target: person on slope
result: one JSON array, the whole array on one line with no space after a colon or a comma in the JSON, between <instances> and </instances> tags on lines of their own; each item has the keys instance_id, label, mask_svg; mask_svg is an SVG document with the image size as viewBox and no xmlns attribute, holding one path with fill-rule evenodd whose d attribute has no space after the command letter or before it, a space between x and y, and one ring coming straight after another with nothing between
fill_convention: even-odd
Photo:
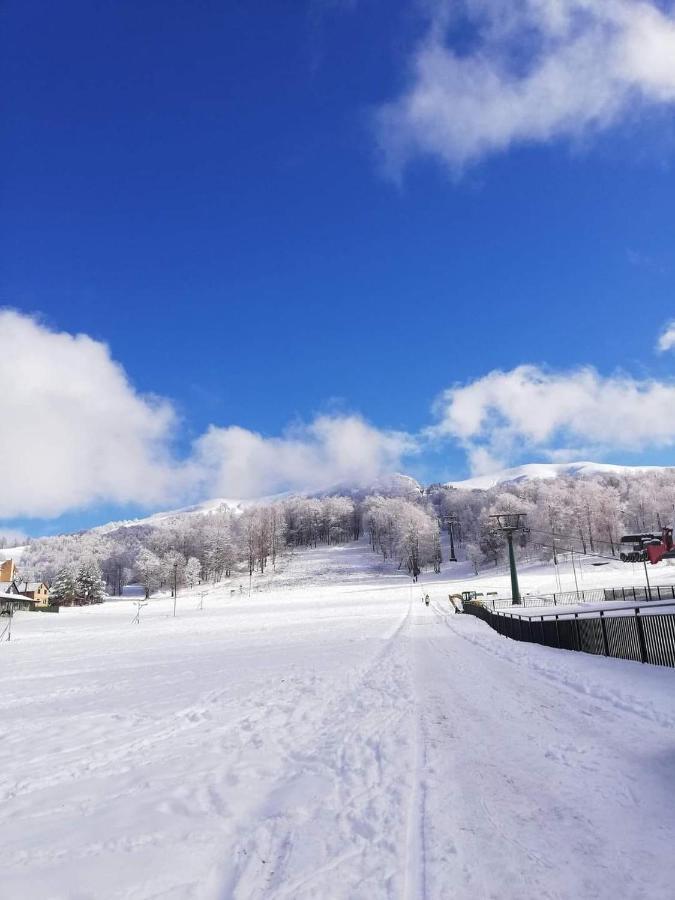
<instances>
[{"instance_id":1,"label":"person on slope","mask_svg":"<svg viewBox=\"0 0 675 900\"><path fill-rule=\"evenodd\" d=\"M426 606L428 607L430 602L429 594L427 593L425 593L423 599Z\"/></svg>"}]
</instances>

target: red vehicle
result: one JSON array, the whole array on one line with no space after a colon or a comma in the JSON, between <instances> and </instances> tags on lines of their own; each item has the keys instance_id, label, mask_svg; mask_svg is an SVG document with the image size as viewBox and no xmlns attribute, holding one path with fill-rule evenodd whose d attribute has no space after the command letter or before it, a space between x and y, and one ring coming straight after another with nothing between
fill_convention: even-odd
<instances>
[{"instance_id":1,"label":"red vehicle","mask_svg":"<svg viewBox=\"0 0 675 900\"><path fill-rule=\"evenodd\" d=\"M621 538L621 544L633 544L631 551L619 553L622 562L649 562L654 565L666 558L675 558L675 548L673 544L673 527L664 527L659 535L652 533L646 533L635 535L626 535Z\"/></svg>"}]
</instances>

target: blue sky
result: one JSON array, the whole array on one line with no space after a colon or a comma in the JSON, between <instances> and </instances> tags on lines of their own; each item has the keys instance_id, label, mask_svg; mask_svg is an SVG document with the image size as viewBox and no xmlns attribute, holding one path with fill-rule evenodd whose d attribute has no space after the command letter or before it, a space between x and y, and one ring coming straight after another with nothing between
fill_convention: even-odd
<instances>
[{"instance_id":1,"label":"blue sky","mask_svg":"<svg viewBox=\"0 0 675 900\"><path fill-rule=\"evenodd\" d=\"M414 73L435 26L428 5L391 2L220 2L184 0L55 3L6 0L0 21L3 110L0 303L36 317L52 332L83 333L107 346L136 392L169 398L179 424L170 434L171 452L180 460L211 424L278 437L293 422L358 413L376 428L414 435L438 426L432 404L446 389L529 363L546 372L569 372L590 364L603 379L618 373L671 386L673 354L655 352L657 337L675 313L673 203L675 196L673 95L653 87L652 73L621 73L644 97L598 115L577 103L573 128L566 113L543 124L525 111L506 137L488 138L476 111L460 124L464 134L483 129L468 145L450 129L431 141L429 123L412 126L399 105L424 79ZM139 506L131 498L84 497L55 506L48 519L12 508L5 521L36 532L84 525ZM433 440L402 461L428 481L468 475L467 433L455 428L451 439ZM578 440L575 446L613 462L673 462L671 434L631 447ZM439 46L465 63L485 24L460 17L444 25ZM541 458L541 445L519 438L500 462ZM505 38L531 62L536 55L516 30ZM452 115L462 98L451 94L435 116ZM163 505L160 495L139 504L146 509Z\"/></svg>"}]
</instances>

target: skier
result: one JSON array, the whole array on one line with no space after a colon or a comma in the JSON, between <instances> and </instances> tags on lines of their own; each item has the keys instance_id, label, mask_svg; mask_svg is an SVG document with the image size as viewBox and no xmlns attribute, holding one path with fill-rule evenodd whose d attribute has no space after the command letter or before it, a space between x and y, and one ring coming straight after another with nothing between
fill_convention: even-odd
<instances>
[{"instance_id":1,"label":"skier","mask_svg":"<svg viewBox=\"0 0 675 900\"><path fill-rule=\"evenodd\" d=\"M429 594L427 593L425 593L424 598L424 602L427 607L429 606L430 601Z\"/></svg>"}]
</instances>

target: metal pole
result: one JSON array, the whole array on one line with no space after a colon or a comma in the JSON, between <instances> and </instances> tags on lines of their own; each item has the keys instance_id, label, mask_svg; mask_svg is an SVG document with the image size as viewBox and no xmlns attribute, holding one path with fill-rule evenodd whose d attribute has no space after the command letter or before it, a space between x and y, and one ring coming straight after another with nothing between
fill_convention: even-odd
<instances>
[{"instance_id":1,"label":"metal pole","mask_svg":"<svg viewBox=\"0 0 675 900\"><path fill-rule=\"evenodd\" d=\"M574 576L576 590L577 594L579 593L579 589L576 572L576 569L574 561L574 552L572 549L571 554L571 559Z\"/></svg>"},{"instance_id":2,"label":"metal pole","mask_svg":"<svg viewBox=\"0 0 675 900\"><path fill-rule=\"evenodd\" d=\"M173 590L174 595L173 616L176 617L176 610L177 588L177 569L178 563L177 565L177 561L174 565L174 592Z\"/></svg>"},{"instance_id":3,"label":"metal pole","mask_svg":"<svg viewBox=\"0 0 675 900\"><path fill-rule=\"evenodd\" d=\"M643 560L644 567L647 587L647 596L650 601L652 598L651 588L648 573L647 567L646 560Z\"/></svg>"},{"instance_id":4,"label":"metal pole","mask_svg":"<svg viewBox=\"0 0 675 900\"><path fill-rule=\"evenodd\" d=\"M507 530L506 534L508 545L510 570L512 593L512 605L517 605L521 604L521 601L518 582L513 542L513 533Z\"/></svg>"}]
</instances>

